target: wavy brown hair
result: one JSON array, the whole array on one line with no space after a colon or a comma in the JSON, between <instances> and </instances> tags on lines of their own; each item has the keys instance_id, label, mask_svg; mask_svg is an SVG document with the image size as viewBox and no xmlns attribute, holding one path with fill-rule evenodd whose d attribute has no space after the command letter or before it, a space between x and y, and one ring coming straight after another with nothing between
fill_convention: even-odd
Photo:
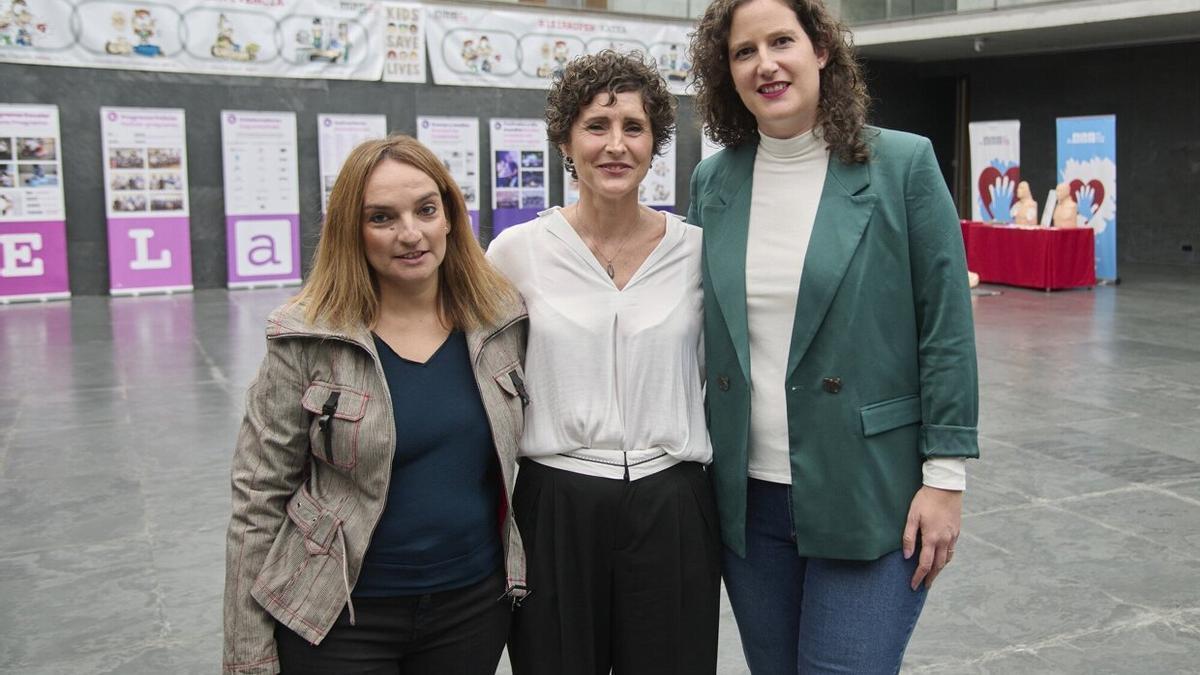
<instances>
[{"instance_id":1,"label":"wavy brown hair","mask_svg":"<svg viewBox=\"0 0 1200 675\"><path fill-rule=\"evenodd\" d=\"M655 66L646 62L639 52L625 54L606 49L594 54L581 56L571 61L554 81L547 96L545 114L548 138L560 152L562 146L569 142L571 129L583 108L591 103L598 94L607 93L609 97L606 105L612 105L618 93L640 92L644 111L649 118L653 139L653 155L659 155L675 130L676 102ZM574 168L568 165L568 171L576 178Z\"/></svg>"},{"instance_id":2,"label":"wavy brown hair","mask_svg":"<svg viewBox=\"0 0 1200 675\"><path fill-rule=\"evenodd\" d=\"M474 237L464 198L445 166L432 152L412 137L396 134L383 139L368 140L357 146L346 159L332 188L311 274L295 301L306 305L306 317L309 322L343 330L360 325L373 326L379 311L379 289L375 274L367 261L362 231L364 195L367 182L375 167L386 159L412 166L429 176L437 186L449 226L445 256L438 270L438 299L443 319L450 327L466 330L494 324L501 319L506 306L516 300L515 291L508 281L486 261L482 249Z\"/></svg>"},{"instance_id":3,"label":"wavy brown hair","mask_svg":"<svg viewBox=\"0 0 1200 675\"><path fill-rule=\"evenodd\" d=\"M864 131L870 99L861 69L851 47L849 30L829 12L821 0L778 0L793 10L800 24L816 49L827 52L827 63L821 71L817 123L833 154L849 164L866 162L869 153ZM743 103L733 84L730 70L728 42L734 11L748 0L714 0L708 7L692 35L689 53L693 65L696 93L695 104L712 140L731 148L759 137L757 121Z\"/></svg>"}]
</instances>

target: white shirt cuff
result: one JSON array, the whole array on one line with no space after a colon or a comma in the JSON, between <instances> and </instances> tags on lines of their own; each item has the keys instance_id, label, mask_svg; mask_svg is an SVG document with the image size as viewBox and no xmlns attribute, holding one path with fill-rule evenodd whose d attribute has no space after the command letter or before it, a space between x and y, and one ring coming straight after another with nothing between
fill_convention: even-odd
<instances>
[{"instance_id":1,"label":"white shirt cuff","mask_svg":"<svg viewBox=\"0 0 1200 675\"><path fill-rule=\"evenodd\" d=\"M961 458L929 458L923 464L923 485L946 490L965 491L966 471L966 460Z\"/></svg>"}]
</instances>

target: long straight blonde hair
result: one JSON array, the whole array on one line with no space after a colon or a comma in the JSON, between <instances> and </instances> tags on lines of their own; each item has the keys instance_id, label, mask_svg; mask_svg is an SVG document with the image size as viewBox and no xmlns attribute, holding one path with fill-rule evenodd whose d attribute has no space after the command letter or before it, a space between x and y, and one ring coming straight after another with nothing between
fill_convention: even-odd
<instances>
[{"instance_id":1,"label":"long straight blonde hair","mask_svg":"<svg viewBox=\"0 0 1200 675\"><path fill-rule=\"evenodd\" d=\"M438 270L438 300L443 320L452 328L467 330L493 325L501 319L506 307L515 301L516 293L510 283L487 262L473 234L464 198L445 166L431 151L410 136L395 134L385 138L366 141L355 148L344 162L329 197L327 211L310 276L295 301L305 305L306 319L313 324L321 324L342 331L357 325L372 326L379 315L379 292L377 280L366 258L362 232L362 214L366 182L377 165L386 160L401 162L422 171L434 181L440 194L449 227L445 256Z\"/></svg>"}]
</instances>

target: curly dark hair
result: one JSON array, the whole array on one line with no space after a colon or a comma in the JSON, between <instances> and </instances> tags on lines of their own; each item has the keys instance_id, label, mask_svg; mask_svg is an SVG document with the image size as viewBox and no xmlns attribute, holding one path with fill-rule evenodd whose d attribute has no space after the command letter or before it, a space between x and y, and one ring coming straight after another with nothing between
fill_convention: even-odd
<instances>
[{"instance_id":1,"label":"curly dark hair","mask_svg":"<svg viewBox=\"0 0 1200 675\"><path fill-rule=\"evenodd\" d=\"M799 22L815 48L827 52L827 62L820 75L820 82L817 123L833 154L848 163L862 163L868 159L868 146L863 134L870 100L861 68L851 47L849 30L829 12L821 0L780 0L794 11ZM714 0L707 8L691 37L690 54L695 78L696 96L695 105L703 120L709 136L722 145L732 147L758 138L757 122L736 91L732 80L729 62L728 43L734 11L748 0Z\"/></svg>"},{"instance_id":2,"label":"curly dark hair","mask_svg":"<svg viewBox=\"0 0 1200 675\"><path fill-rule=\"evenodd\" d=\"M636 92L641 94L644 110L649 119L653 136L653 155L659 155L675 130L676 101L655 66L645 61L643 56L639 51L626 54L607 49L597 53L578 57L571 61L555 79L548 94L545 112L548 138L557 150L569 142L571 129L583 108L591 103L598 94L607 93L609 97L607 105L615 103L617 93ZM568 164L567 168L573 177L577 177L574 167Z\"/></svg>"}]
</instances>

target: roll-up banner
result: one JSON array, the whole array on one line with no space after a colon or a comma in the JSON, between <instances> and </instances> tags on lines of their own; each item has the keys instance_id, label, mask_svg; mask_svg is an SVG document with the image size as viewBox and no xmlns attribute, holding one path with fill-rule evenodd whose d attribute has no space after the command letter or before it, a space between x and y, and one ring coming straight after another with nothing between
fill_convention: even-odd
<instances>
[{"instance_id":1,"label":"roll-up banner","mask_svg":"<svg viewBox=\"0 0 1200 675\"><path fill-rule=\"evenodd\" d=\"M380 80L385 54L382 43L384 26L378 1L335 2L327 0L265 0L234 2L227 0L188 0L137 2L114 0L3 0L7 13L0 16L0 61L49 65L275 77Z\"/></svg>"},{"instance_id":2,"label":"roll-up banner","mask_svg":"<svg viewBox=\"0 0 1200 675\"><path fill-rule=\"evenodd\" d=\"M480 164L479 119L474 117L455 117L417 116L417 139L434 153L444 164L462 192L475 235L478 240L480 231L479 202L480 185L479 168Z\"/></svg>"},{"instance_id":3,"label":"roll-up banner","mask_svg":"<svg viewBox=\"0 0 1200 675\"><path fill-rule=\"evenodd\" d=\"M1095 233L1096 274L1099 279L1117 280L1117 192L1115 115L1057 118L1057 160L1059 181L1067 184L1078 209L1077 223L1081 227L1090 227Z\"/></svg>"},{"instance_id":4,"label":"roll-up banner","mask_svg":"<svg viewBox=\"0 0 1200 675\"><path fill-rule=\"evenodd\" d=\"M972 220L984 222L1012 222L1011 209L1017 200L1016 191L1020 178L1020 123L1017 119L1000 121L970 122L969 127L972 179Z\"/></svg>"},{"instance_id":5,"label":"roll-up banner","mask_svg":"<svg viewBox=\"0 0 1200 675\"><path fill-rule=\"evenodd\" d=\"M222 111L221 118L229 289L300 284L299 190L298 185L296 115L290 112Z\"/></svg>"},{"instance_id":6,"label":"roll-up banner","mask_svg":"<svg viewBox=\"0 0 1200 675\"><path fill-rule=\"evenodd\" d=\"M539 119L493 118L489 124L490 162L493 168L492 179L493 237L508 227L532 219L548 206L548 186L547 175L548 145L545 120Z\"/></svg>"},{"instance_id":7,"label":"roll-up banner","mask_svg":"<svg viewBox=\"0 0 1200 675\"><path fill-rule=\"evenodd\" d=\"M426 39L434 83L444 85L545 89L570 60L580 55L610 49L622 52L638 52L655 63L673 93L680 95L690 94L691 64L686 60L692 23L641 21L614 17L546 12L544 8L524 10L503 8L434 5L427 8Z\"/></svg>"},{"instance_id":8,"label":"roll-up banner","mask_svg":"<svg viewBox=\"0 0 1200 675\"><path fill-rule=\"evenodd\" d=\"M50 105L0 105L0 302L49 300L69 297L66 225L58 107Z\"/></svg>"},{"instance_id":9,"label":"roll-up banner","mask_svg":"<svg viewBox=\"0 0 1200 675\"><path fill-rule=\"evenodd\" d=\"M318 143L319 169L321 184L321 205L322 213L326 213L329 194L331 192L341 167L346 158L355 147L366 140L381 138L387 136L387 123L385 115L356 115L322 114L318 116Z\"/></svg>"},{"instance_id":10,"label":"roll-up banner","mask_svg":"<svg viewBox=\"0 0 1200 675\"><path fill-rule=\"evenodd\" d=\"M192 290L189 211L184 110L175 109L101 107L100 111L104 184L107 212L110 289L114 295L135 295L143 293L186 291Z\"/></svg>"},{"instance_id":11,"label":"roll-up banner","mask_svg":"<svg viewBox=\"0 0 1200 675\"><path fill-rule=\"evenodd\" d=\"M673 133L666 142L660 155L654 157L650 168L639 186L639 203L660 210L673 212L675 208L676 148L676 137ZM563 205L575 204L579 199L578 184L564 168L563 173L563 182L564 188Z\"/></svg>"}]
</instances>

